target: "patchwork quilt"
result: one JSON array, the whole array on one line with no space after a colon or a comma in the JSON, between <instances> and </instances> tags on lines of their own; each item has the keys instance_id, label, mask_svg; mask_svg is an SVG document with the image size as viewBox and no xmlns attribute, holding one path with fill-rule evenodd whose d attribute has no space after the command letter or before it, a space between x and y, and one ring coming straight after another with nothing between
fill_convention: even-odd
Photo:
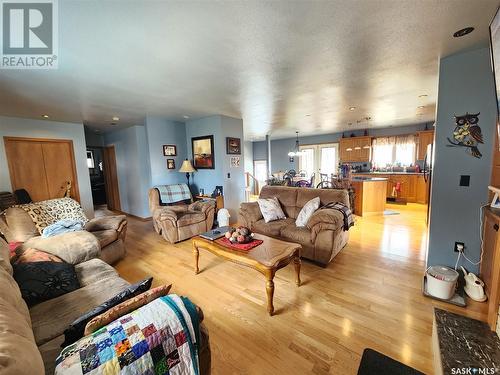
<instances>
[{"instance_id":1,"label":"patchwork quilt","mask_svg":"<svg viewBox=\"0 0 500 375\"><path fill-rule=\"evenodd\" d=\"M198 354L199 332L199 321L195 306L186 298L172 294L157 299L129 314L125 315L90 335L65 348L57 358L55 374L73 375L122 374L166 374L170 375L199 374Z\"/></svg>"}]
</instances>

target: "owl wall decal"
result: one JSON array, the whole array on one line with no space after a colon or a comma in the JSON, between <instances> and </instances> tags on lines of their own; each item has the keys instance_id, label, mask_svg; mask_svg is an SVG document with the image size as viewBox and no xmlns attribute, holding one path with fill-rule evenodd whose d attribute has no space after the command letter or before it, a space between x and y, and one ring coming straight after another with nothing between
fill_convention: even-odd
<instances>
[{"instance_id":1,"label":"owl wall decal","mask_svg":"<svg viewBox=\"0 0 500 375\"><path fill-rule=\"evenodd\" d=\"M479 113L475 114L469 114L468 111L465 115L459 116L455 116L455 128L453 134L453 141L448 137L447 139L449 143L448 147L466 147L468 153L477 158L481 158L482 155L477 146L484 143L481 129L478 124L479 120Z\"/></svg>"}]
</instances>

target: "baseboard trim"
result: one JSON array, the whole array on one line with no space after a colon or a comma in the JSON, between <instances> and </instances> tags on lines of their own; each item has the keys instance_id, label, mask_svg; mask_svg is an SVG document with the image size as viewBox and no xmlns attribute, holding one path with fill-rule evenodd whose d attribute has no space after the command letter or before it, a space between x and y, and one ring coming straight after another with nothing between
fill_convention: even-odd
<instances>
[{"instance_id":1,"label":"baseboard trim","mask_svg":"<svg viewBox=\"0 0 500 375\"><path fill-rule=\"evenodd\" d=\"M145 222L153 220L152 219L152 217L147 217L145 218L141 217L128 213L118 210L114 210L112 211L126 216L131 217L138 220Z\"/></svg>"}]
</instances>

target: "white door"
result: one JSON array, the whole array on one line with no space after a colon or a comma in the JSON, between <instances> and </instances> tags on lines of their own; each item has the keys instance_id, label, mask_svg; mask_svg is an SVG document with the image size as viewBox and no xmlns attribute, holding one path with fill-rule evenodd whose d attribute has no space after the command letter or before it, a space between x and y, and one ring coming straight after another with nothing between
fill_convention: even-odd
<instances>
[{"instance_id":1,"label":"white door","mask_svg":"<svg viewBox=\"0 0 500 375\"><path fill-rule=\"evenodd\" d=\"M307 178L310 178L313 172L315 176L314 187L321 181L320 174L326 174L329 176L337 173L338 165L338 143L332 143L330 144L306 145L299 147L303 154L299 159L299 170L303 170L307 172Z\"/></svg>"},{"instance_id":2,"label":"white door","mask_svg":"<svg viewBox=\"0 0 500 375\"><path fill-rule=\"evenodd\" d=\"M267 161L265 160L255 160L254 163L254 176L259 182L259 187L260 189L265 185L268 178L267 173Z\"/></svg>"}]
</instances>

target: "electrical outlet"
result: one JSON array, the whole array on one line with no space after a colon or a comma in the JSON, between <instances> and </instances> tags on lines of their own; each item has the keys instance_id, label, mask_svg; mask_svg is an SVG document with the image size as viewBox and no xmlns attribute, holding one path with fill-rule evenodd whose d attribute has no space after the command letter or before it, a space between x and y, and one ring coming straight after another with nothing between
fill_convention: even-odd
<instances>
[{"instance_id":1,"label":"electrical outlet","mask_svg":"<svg viewBox=\"0 0 500 375\"><path fill-rule=\"evenodd\" d=\"M454 252L464 252L465 248L465 244L462 242L455 242L454 248Z\"/></svg>"}]
</instances>

